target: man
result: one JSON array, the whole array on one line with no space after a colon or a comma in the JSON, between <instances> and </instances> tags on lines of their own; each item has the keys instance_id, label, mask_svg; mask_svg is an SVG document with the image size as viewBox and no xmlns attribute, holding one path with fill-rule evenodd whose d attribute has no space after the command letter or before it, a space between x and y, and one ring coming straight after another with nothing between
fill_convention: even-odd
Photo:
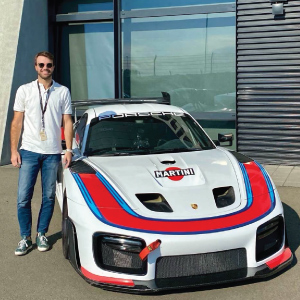
<instances>
[{"instance_id":1,"label":"man","mask_svg":"<svg viewBox=\"0 0 300 300\"><path fill-rule=\"evenodd\" d=\"M36 243L39 251L47 251L49 247L48 241L45 235L48 229L54 208L55 198L55 185L58 167L61 162L61 124L63 124L67 149L63 159L64 168L67 168L72 160L72 149L73 125L71 115L72 114L70 93L67 88L57 83L51 78L54 70L54 59L53 54L46 52L39 52L35 57L35 69L38 76L37 80L27 84L23 85L17 90L14 107L14 116L11 125L11 162L13 166L19 168L18 194L17 205L18 217L20 228L20 233L22 238L15 251L15 255L24 255L32 247L31 232L32 219L31 208L31 201L38 173L41 169L42 193L42 201L37 224L37 230ZM23 126L22 142L20 152L17 149L21 132Z\"/></svg>"}]
</instances>

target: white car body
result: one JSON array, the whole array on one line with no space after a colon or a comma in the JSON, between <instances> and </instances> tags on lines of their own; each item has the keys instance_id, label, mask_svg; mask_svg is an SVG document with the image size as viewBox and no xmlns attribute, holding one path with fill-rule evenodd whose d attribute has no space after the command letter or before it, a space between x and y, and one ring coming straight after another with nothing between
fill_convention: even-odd
<instances>
[{"instance_id":1,"label":"white car body","mask_svg":"<svg viewBox=\"0 0 300 300\"><path fill-rule=\"evenodd\" d=\"M73 145L74 157L71 167L60 172L57 183L57 198L63 213L63 239L64 253L78 272L90 283L110 289L144 293L167 289L203 285L271 275L290 264L293 256L286 242L283 208L276 187L265 170L256 162L246 157L217 146L206 136L212 148L201 151L179 151L147 154L115 152L115 147L106 155L87 155L87 144L93 144L88 135L93 125L108 120L138 117L137 126L141 123L141 118L148 116L164 120L167 125L168 116L186 116L194 121L187 112L180 108L168 105L143 103L141 104L121 104L103 105L88 109L85 114L84 126L78 124ZM214 192L224 187L226 196L234 194L232 203L223 207L217 207L217 199L223 199L221 194L214 197ZM117 133L116 127L99 127L99 136L112 136ZM171 208L172 211L154 211L145 205L154 205L156 210ZM161 200L160 194L169 205L155 204ZM146 254L143 263L139 254L143 249ZM143 142L140 137L134 143L148 143L147 137ZM149 194L156 199L144 200Z\"/></svg>"}]
</instances>

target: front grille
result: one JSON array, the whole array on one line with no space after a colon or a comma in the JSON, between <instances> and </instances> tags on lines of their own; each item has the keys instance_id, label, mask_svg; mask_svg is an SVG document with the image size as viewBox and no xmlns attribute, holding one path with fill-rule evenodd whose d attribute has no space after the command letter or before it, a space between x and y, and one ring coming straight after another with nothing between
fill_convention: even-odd
<instances>
[{"instance_id":1,"label":"front grille","mask_svg":"<svg viewBox=\"0 0 300 300\"><path fill-rule=\"evenodd\" d=\"M236 249L218 252L179 256L160 257L157 261L156 266L156 283L158 287L167 286L182 286L200 284L206 284L214 282L219 282L246 277L247 273L247 264L246 249L242 248L240 249Z\"/></svg>"},{"instance_id":2,"label":"front grille","mask_svg":"<svg viewBox=\"0 0 300 300\"><path fill-rule=\"evenodd\" d=\"M103 264L107 266L108 267L124 268L135 269L141 269L143 264L142 261L139 256L138 253L134 253L126 251L121 251L116 249L112 249L112 248L104 244L102 244L101 250Z\"/></svg>"}]
</instances>

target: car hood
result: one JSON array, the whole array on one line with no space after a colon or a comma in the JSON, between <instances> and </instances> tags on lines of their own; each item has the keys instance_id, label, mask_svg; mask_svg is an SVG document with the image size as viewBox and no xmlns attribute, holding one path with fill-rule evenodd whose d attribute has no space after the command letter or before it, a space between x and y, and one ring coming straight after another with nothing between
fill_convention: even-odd
<instances>
[{"instance_id":1,"label":"car hood","mask_svg":"<svg viewBox=\"0 0 300 300\"><path fill-rule=\"evenodd\" d=\"M112 157L90 157L84 160L91 165L100 173L104 176L129 206L139 214L146 217L154 217L168 219L173 219L200 218L221 215L239 210L246 204L246 195L244 191L244 184L238 162L229 152L218 149L200 151L167 154L149 155L143 155ZM143 205L136 195L154 193L162 195L172 208L173 212L169 213L152 211ZM221 208L217 208L213 193L214 188L233 186L235 197L235 202L227 207Z\"/></svg>"}]
</instances>

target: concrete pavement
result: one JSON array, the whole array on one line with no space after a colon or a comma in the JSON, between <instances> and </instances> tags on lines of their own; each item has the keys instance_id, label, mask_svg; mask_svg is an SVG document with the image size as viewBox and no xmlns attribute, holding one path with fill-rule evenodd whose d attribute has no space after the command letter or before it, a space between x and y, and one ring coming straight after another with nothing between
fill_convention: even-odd
<instances>
[{"instance_id":1,"label":"concrete pavement","mask_svg":"<svg viewBox=\"0 0 300 300\"><path fill-rule=\"evenodd\" d=\"M264 165L265 168L268 172L272 178L277 187L281 186L296 187L300 187L300 166L295 166L275 165Z\"/></svg>"},{"instance_id":2,"label":"concrete pavement","mask_svg":"<svg viewBox=\"0 0 300 300\"><path fill-rule=\"evenodd\" d=\"M34 249L24 257L15 257L14 251L19 239L16 209L17 183L18 170L9 165L0 167L0 173L1 207L0 211L1 233L0 256L1 261L0 282L0 300L32 299L53 300L76 299L103 300L121 300L150 299L156 298L163 300L197 300L201 299L210 300L220 299L225 300L255 300L253 299L276 300L283 299L296 300L300 299L300 268L298 263L300 239L300 221L299 217L300 211L300 188L284 186L277 186L283 202L287 221L287 229L291 248L295 254L295 259L291 268L271 279L260 281L246 281L241 283L224 285L190 290L167 292L162 294L145 296L132 295L106 291L89 285L77 274L68 261L63 258L61 243L61 219L59 205L56 206L48 235L50 242L54 245L50 252L41 253ZM38 180L32 204L33 218L33 228L35 228L40 202L41 188ZM290 181L285 180L283 185Z\"/></svg>"}]
</instances>

